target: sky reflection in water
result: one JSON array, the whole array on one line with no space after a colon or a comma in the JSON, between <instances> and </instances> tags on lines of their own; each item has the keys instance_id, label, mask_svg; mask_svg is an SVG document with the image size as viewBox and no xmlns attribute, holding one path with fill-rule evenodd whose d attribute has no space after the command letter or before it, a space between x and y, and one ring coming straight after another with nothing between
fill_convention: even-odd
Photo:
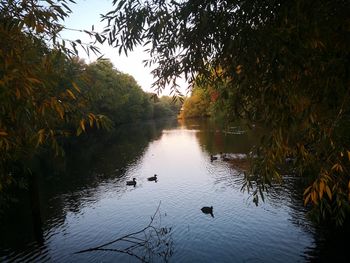
<instances>
[{"instance_id":1,"label":"sky reflection in water","mask_svg":"<svg viewBox=\"0 0 350 263\"><path fill-rule=\"evenodd\" d=\"M43 205L44 223L44 244L34 251L35 242L28 242L17 247L6 247L6 238L1 238L2 249L0 259L28 259L33 258L37 261L72 262L114 262L118 261L137 262L135 258L115 252L96 251L79 254L73 254L80 250L100 245L116 238L143 228L147 225L160 202L161 226L172 228L172 235L174 252L170 262L290 262L305 261L304 252L313 245L313 237L299 204L293 197L293 193L287 188L275 195L268 196L267 201L256 207L247 194L240 191L242 178L239 172L222 160L210 161L210 155L225 152L240 154L247 154L256 137L252 133L234 134L221 132L218 128L207 123L195 123L169 124L166 129L152 125L127 131L128 140L112 139L100 148L96 147L90 157L78 157L66 177L46 180L41 189L45 188ZM213 217L200 211L203 206L213 206ZM127 186L125 182L136 177L136 187ZM151 182L146 179L155 174L159 175L157 182ZM153 260L157 262L162 260L157 257ZM84 154L89 155L88 148Z\"/></svg>"}]
</instances>

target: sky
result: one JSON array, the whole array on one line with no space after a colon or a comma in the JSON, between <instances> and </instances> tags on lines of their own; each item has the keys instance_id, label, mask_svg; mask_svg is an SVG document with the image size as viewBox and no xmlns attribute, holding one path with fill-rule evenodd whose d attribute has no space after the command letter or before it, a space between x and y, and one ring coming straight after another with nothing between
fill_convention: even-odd
<instances>
[{"instance_id":1,"label":"sky","mask_svg":"<svg viewBox=\"0 0 350 263\"><path fill-rule=\"evenodd\" d=\"M138 47L126 56L123 54L119 55L118 50L110 47L106 44L99 47L105 58L109 58L112 62L117 70L132 75L144 91L149 92L154 92L151 86L154 81L151 71L152 69L144 66L142 61L150 57L149 55L143 51L144 47ZM102 31L103 27L103 23L100 22L101 18L100 14L104 14L113 9L112 0L76 0L76 4L70 4L69 6L72 11L69 17L65 19L64 23L65 27L78 30L91 30L93 24L95 31ZM73 30L63 30L65 31L61 34L63 38L73 40L80 39L81 41L86 43L92 41L87 34L78 32ZM96 56L90 54L90 58L83 50L79 51L79 57L84 58L87 63L90 63L96 60ZM181 91L186 95L187 84L183 81L179 81ZM163 91L162 95L169 95L170 91L168 88Z\"/></svg>"}]
</instances>

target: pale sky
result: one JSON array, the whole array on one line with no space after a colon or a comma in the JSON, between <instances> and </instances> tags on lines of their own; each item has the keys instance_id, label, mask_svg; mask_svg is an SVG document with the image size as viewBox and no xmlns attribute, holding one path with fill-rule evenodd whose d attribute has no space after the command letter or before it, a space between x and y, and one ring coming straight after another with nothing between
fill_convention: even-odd
<instances>
[{"instance_id":1,"label":"pale sky","mask_svg":"<svg viewBox=\"0 0 350 263\"><path fill-rule=\"evenodd\" d=\"M153 77L151 73L151 68L147 67L144 67L142 61L148 58L148 54L143 51L144 47L139 47L128 55L127 58L124 53L119 56L118 49L113 49L106 44L100 47L101 52L103 53L105 58L109 58L117 69L122 72L127 73L133 76L144 91L151 92L155 91L151 89L151 85L154 81ZM68 28L83 30L81 29L90 30L93 24L95 31L102 31L103 25L100 21L100 14L104 14L113 9L112 0L75 0L77 4L70 4L69 6L72 11L69 18L65 20L64 25ZM80 32L66 30L62 33L62 37L68 39L73 40L80 39L81 41L86 43L91 41L88 35ZM95 61L97 57L90 53L90 59L85 52L79 50L79 57L84 58L87 63ZM183 81L181 81L181 90L185 95L186 93L187 84ZM161 95L169 95L169 89L165 89Z\"/></svg>"}]
</instances>

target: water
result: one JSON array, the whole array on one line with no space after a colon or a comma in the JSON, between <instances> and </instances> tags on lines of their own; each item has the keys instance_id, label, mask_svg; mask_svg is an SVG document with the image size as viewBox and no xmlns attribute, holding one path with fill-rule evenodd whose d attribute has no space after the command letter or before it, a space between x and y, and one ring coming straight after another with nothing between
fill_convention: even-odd
<instances>
[{"instance_id":1,"label":"water","mask_svg":"<svg viewBox=\"0 0 350 263\"><path fill-rule=\"evenodd\" d=\"M102 141L86 142L79 152L75 151L66 163L61 164L60 172L50 169L41 176L39 197L41 204L42 232L40 237L33 232L33 222L26 195L6 213L0 228L0 261L49 262L139 262L138 256L157 263L167 260L171 262L300 262L311 261L317 257L314 227L307 221L300 197L301 190L292 190L296 184L292 177L286 180L286 186L277 188L266 196L265 202L256 207L248 194L241 191L242 174L239 169L221 160L210 161L210 155L222 152L230 153L232 157L242 158L256 141L256 134L242 129L224 132L208 121L180 123L173 121L160 123L151 123L124 127ZM115 251L124 249L130 244L120 241L105 247L108 251L91 251L76 254L78 251L98 246L128 234L141 230L150 223L151 217L156 214L152 224L158 229L171 230L160 237L167 242L158 246L157 254L151 254L142 247L133 251L135 256ZM213 206L213 217L209 214L204 214L200 209L204 206ZM157 182L151 182L146 179L155 174L159 175ZM126 185L126 181L136 178L136 187ZM154 237L148 237L151 244L158 240ZM137 238L146 239L143 234ZM158 206L160 210L155 214Z\"/></svg>"}]
</instances>

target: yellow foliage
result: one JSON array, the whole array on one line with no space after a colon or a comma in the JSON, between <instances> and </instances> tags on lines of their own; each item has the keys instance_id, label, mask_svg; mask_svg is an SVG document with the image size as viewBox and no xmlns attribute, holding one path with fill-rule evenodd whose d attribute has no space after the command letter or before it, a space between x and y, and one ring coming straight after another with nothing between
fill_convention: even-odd
<instances>
[{"instance_id":1,"label":"yellow foliage","mask_svg":"<svg viewBox=\"0 0 350 263\"><path fill-rule=\"evenodd\" d=\"M78 86L75 82L72 82L73 87L79 94L81 92L80 88Z\"/></svg>"},{"instance_id":2,"label":"yellow foliage","mask_svg":"<svg viewBox=\"0 0 350 263\"><path fill-rule=\"evenodd\" d=\"M330 200L332 200L332 194L330 189L328 185L326 185L326 192Z\"/></svg>"},{"instance_id":3,"label":"yellow foliage","mask_svg":"<svg viewBox=\"0 0 350 263\"><path fill-rule=\"evenodd\" d=\"M341 164L337 163L332 166L332 170L334 170L338 172L343 172L343 168Z\"/></svg>"},{"instance_id":4,"label":"yellow foliage","mask_svg":"<svg viewBox=\"0 0 350 263\"><path fill-rule=\"evenodd\" d=\"M40 84L43 82L37 79L32 77L28 77L27 80L33 83Z\"/></svg>"},{"instance_id":5,"label":"yellow foliage","mask_svg":"<svg viewBox=\"0 0 350 263\"><path fill-rule=\"evenodd\" d=\"M83 131L85 131L85 120L84 119L80 121L80 126Z\"/></svg>"},{"instance_id":6,"label":"yellow foliage","mask_svg":"<svg viewBox=\"0 0 350 263\"><path fill-rule=\"evenodd\" d=\"M324 197L324 193L326 193L330 201L331 199L332 201L332 192L330 187L329 184L331 182L331 178L329 174L327 172L323 171L320 175L321 177L315 181L314 181L312 185L306 188L303 194L304 198L304 205L307 205L311 200L313 204L318 204L318 200L320 200ZM349 183L349 191L350 189L350 181Z\"/></svg>"},{"instance_id":7,"label":"yellow foliage","mask_svg":"<svg viewBox=\"0 0 350 263\"><path fill-rule=\"evenodd\" d=\"M82 130L80 126L77 128L77 130L76 135L79 136L82 132Z\"/></svg>"},{"instance_id":8,"label":"yellow foliage","mask_svg":"<svg viewBox=\"0 0 350 263\"><path fill-rule=\"evenodd\" d=\"M307 195L307 194L310 190L312 186L310 186L306 188L303 194L304 196Z\"/></svg>"},{"instance_id":9,"label":"yellow foliage","mask_svg":"<svg viewBox=\"0 0 350 263\"><path fill-rule=\"evenodd\" d=\"M236 73L239 74L242 72L243 65L242 67L242 65L238 65L236 68Z\"/></svg>"},{"instance_id":10,"label":"yellow foliage","mask_svg":"<svg viewBox=\"0 0 350 263\"><path fill-rule=\"evenodd\" d=\"M55 104L56 108L55 106L57 112L62 120L63 118L64 120L64 110L62 106L58 103Z\"/></svg>"},{"instance_id":11,"label":"yellow foliage","mask_svg":"<svg viewBox=\"0 0 350 263\"><path fill-rule=\"evenodd\" d=\"M90 127L93 127L94 120L96 119L95 115L91 113L88 114L88 115Z\"/></svg>"},{"instance_id":12,"label":"yellow foliage","mask_svg":"<svg viewBox=\"0 0 350 263\"><path fill-rule=\"evenodd\" d=\"M311 195L309 194L305 197L304 201L304 205L305 207L308 203Z\"/></svg>"},{"instance_id":13,"label":"yellow foliage","mask_svg":"<svg viewBox=\"0 0 350 263\"><path fill-rule=\"evenodd\" d=\"M8 134L6 131L2 130L0 130L0 136L7 136Z\"/></svg>"},{"instance_id":14,"label":"yellow foliage","mask_svg":"<svg viewBox=\"0 0 350 263\"><path fill-rule=\"evenodd\" d=\"M20 99L21 95L20 91L17 87L16 92L16 98L19 99Z\"/></svg>"},{"instance_id":15,"label":"yellow foliage","mask_svg":"<svg viewBox=\"0 0 350 263\"><path fill-rule=\"evenodd\" d=\"M69 89L66 90L66 91L71 98L75 100L76 98L76 97L73 92Z\"/></svg>"},{"instance_id":16,"label":"yellow foliage","mask_svg":"<svg viewBox=\"0 0 350 263\"><path fill-rule=\"evenodd\" d=\"M317 193L315 190L311 192L311 199L314 204L317 204Z\"/></svg>"},{"instance_id":17,"label":"yellow foliage","mask_svg":"<svg viewBox=\"0 0 350 263\"><path fill-rule=\"evenodd\" d=\"M46 129L40 129L38 132L38 139L37 146L43 143L44 142L45 130Z\"/></svg>"},{"instance_id":18,"label":"yellow foliage","mask_svg":"<svg viewBox=\"0 0 350 263\"><path fill-rule=\"evenodd\" d=\"M322 199L325 188L325 184L323 180L320 180L319 189L319 195L320 199Z\"/></svg>"}]
</instances>

